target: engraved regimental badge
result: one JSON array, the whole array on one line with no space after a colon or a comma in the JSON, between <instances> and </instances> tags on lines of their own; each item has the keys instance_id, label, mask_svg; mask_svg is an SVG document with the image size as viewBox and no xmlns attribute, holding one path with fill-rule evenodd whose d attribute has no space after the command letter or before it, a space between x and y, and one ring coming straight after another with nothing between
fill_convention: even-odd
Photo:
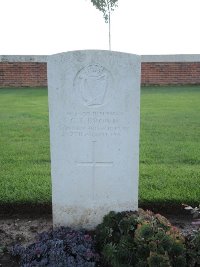
<instances>
[{"instance_id":1,"label":"engraved regimental badge","mask_svg":"<svg viewBox=\"0 0 200 267\"><path fill-rule=\"evenodd\" d=\"M112 79L110 72L105 68L104 67L99 65L100 64L93 64L95 65L90 65L80 70L77 74L74 81L74 85L77 95L81 100L83 104L89 107L98 107L105 104L109 94L109 90Z\"/></svg>"}]
</instances>

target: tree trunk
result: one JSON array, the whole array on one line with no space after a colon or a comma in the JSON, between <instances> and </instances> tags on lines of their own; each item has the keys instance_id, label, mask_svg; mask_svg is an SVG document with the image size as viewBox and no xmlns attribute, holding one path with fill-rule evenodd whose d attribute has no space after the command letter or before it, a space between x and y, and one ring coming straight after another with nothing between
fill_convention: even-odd
<instances>
[{"instance_id":1,"label":"tree trunk","mask_svg":"<svg viewBox=\"0 0 200 267\"><path fill-rule=\"evenodd\" d=\"M108 12L108 17L109 31L109 50L111 50L111 15L110 4L109 0L107 0Z\"/></svg>"}]
</instances>

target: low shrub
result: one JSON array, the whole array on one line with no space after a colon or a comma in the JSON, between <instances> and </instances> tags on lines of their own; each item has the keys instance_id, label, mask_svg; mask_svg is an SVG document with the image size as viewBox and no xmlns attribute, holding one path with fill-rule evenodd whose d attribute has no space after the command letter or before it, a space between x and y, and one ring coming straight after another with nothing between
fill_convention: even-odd
<instances>
[{"instance_id":1,"label":"low shrub","mask_svg":"<svg viewBox=\"0 0 200 267\"><path fill-rule=\"evenodd\" d=\"M38 235L37 242L26 247L26 248L19 245L16 245L12 248L11 255L19 258L20 266L23 267L38 267L42 266L55 267L94 267L96 263L99 259L99 255L95 251L94 246L94 242L90 234L83 230L76 231L69 228L62 227L55 230L52 230L48 232L44 232Z\"/></svg>"},{"instance_id":2,"label":"low shrub","mask_svg":"<svg viewBox=\"0 0 200 267\"><path fill-rule=\"evenodd\" d=\"M106 216L105 216L102 224L98 225L96 232L96 237L98 248L102 253L104 260L113 267L181 267L187 266L186 259L186 254L185 239L178 230L178 229L172 226L166 218L158 214L151 213L153 212L140 210L137 212L125 212L119 213L111 212Z\"/></svg>"}]
</instances>

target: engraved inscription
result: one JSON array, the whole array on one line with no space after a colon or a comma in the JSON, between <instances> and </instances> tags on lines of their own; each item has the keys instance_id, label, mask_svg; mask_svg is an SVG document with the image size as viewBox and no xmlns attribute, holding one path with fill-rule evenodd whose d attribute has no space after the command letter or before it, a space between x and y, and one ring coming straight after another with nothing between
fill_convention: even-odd
<instances>
[{"instance_id":1,"label":"engraved inscription","mask_svg":"<svg viewBox=\"0 0 200 267\"><path fill-rule=\"evenodd\" d=\"M95 65L90 65L80 70L77 74L74 81L74 89L76 92L77 97L79 97L79 98L83 104L89 107L99 107L105 104L108 97L112 78L111 79L111 75L107 69L102 66L98 64L93 64Z\"/></svg>"},{"instance_id":2,"label":"engraved inscription","mask_svg":"<svg viewBox=\"0 0 200 267\"><path fill-rule=\"evenodd\" d=\"M88 112L66 112L65 117L65 121L61 129L62 135L66 135L72 137L94 137L92 138L99 137L119 137L129 132L128 131L130 126L124 120L125 116L126 117L125 113L121 112L104 112L90 111Z\"/></svg>"},{"instance_id":3,"label":"engraved inscription","mask_svg":"<svg viewBox=\"0 0 200 267\"><path fill-rule=\"evenodd\" d=\"M92 167L92 189L93 195L92 197L94 201L95 195L95 173L96 167L109 167L113 166L113 162L112 161L108 162L104 161L96 161L95 159L96 151L95 153L96 145L96 141L92 141L92 160L87 162L88 161L84 161L76 162L78 166L91 167Z\"/></svg>"}]
</instances>

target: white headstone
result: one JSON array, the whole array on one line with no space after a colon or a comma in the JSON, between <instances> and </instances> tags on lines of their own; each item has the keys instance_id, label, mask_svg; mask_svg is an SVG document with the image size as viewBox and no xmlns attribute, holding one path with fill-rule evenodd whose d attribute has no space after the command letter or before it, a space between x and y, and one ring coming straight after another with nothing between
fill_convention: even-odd
<instances>
[{"instance_id":1,"label":"white headstone","mask_svg":"<svg viewBox=\"0 0 200 267\"><path fill-rule=\"evenodd\" d=\"M102 221L103 216L110 211L138 210L138 176L139 154L140 84L140 57L135 55L108 51L74 51L50 56L48 62L48 85L50 120L51 162L52 182L53 226L64 226L93 228Z\"/></svg>"}]
</instances>

